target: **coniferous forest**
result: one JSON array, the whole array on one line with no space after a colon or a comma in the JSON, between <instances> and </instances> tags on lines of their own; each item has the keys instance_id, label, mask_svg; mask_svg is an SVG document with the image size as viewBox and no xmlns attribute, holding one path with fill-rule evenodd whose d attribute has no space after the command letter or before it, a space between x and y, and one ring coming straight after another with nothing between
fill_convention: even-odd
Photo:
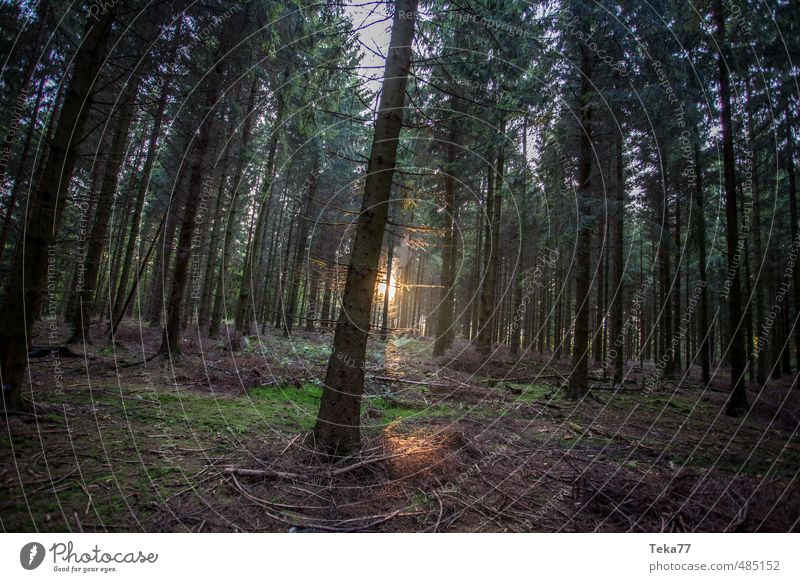
<instances>
[{"instance_id":1,"label":"coniferous forest","mask_svg":"<svg viewBox=\"0 0 800 582\"><path fill-rule=\"evenodd\" d=\"M0 3L0 511L0 527L6 532L795 532L800 531L800 223L797 182L800 169L800 8L795 0L659 0L648 2L589 0L203 0L18 0Z\"/></svg>"}]
</instances>

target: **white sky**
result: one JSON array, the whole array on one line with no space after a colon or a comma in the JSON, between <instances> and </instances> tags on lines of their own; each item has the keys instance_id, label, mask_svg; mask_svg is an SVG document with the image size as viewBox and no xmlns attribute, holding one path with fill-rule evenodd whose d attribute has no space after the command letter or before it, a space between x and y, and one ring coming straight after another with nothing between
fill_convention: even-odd
<instances>
[{"instance_id":1,"label":"white sky","mask_svg":"<svg viewBox=\"0 0 800 582\"><path fill-rule=\"evenodd\" d=\"M372 92L378 92L385 62L385 56L389 45L391 22L387 15L385 2L381 1L377 2L370 0L357 0L353 2L349 2L344 5L344 12L352 20L354 28L361 29L357 32L361 45L361 69L358 74L368 80L367 85Z\"/></svg>"}]
</instances>

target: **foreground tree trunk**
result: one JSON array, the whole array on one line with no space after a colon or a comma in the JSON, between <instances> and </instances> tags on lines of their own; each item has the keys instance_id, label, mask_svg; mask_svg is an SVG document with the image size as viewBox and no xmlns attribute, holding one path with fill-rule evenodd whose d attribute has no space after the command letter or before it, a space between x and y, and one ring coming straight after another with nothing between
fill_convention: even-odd
<instances>
[{"instance_id":1,"label":"foreground tree trunk","mask_svg":"<svg viewBox=\"0 0 800 582\"><path fill-rule=\"evenodd\" d=\"M8 234L13 220L13 216L24 175L28 157L38 118L47 77L43 76L38 88L34 106L29 118L29 122L23 147L20 157L11 194L6 204L6 209L2 227L0 231L0 261L3 257ZM50 12L49 1L41 0L38 4L38 22L35 40L23 73L19 94L15 101L16 104L21 104L25 101L28 86L32 81L41 50L45 32L46 24ZM4 127L9 127L11 123L5 123ZM51 51L48 61L52 55Z\"/></svg>"},{"instance_id":2,"label":"foreground tree trunk","mask_svg":"<svg viewBox=\"0 0 800 582\"><path fill-rule=\"evenodd\" d=\"M5 248L9 230L11 229L16 204L19 194L22 189L27 163L36 128L36 123L39 117L45 85L47 78L43 77L39 84L34 105L30 114L28 126L13 185L12 191L6 204L6 208L2 226L0 230L0 259L1 261L5 253Z\"/></svg>"},{"instance_id":3,"label":"foreground tree trunk","mask_svg":"<svg viewBox=\"0 0 800 582\"><path fill-rule=\"evenodd\" d=\"M741 255L739 241L735 161L734 153L729 74L728 69L729 63L725 56L726 51L725 20L722 0L715 0L713 10L716 32L716 43L719 48L718 57L718 67L720 90L720 118L723 153L724 183L726 214L727 259L728 264L729 290L727 295L728 311L728 328L729 344L727 348L727 355L731 368L731 394L726 410L727 414L737 416L746 412L748 405L744 378L746 358L742 333L742 318L739 259Z\"/></svg>"},{"instance_id":4,"label":"foreground tree trunk","mask_svg":"<svg viewBox=\"0 0 800 582\"><path fill-rule=\"evenodd\" d=\"M65 97L58 124L37 189L29 202L29 210L24 230L24 236L14 260L0 324L0 379L5 407L16 410L22 407L21 384L27 361L27 341L40 310L48 273L48 254L59 230L67 191L74 169L93 99L92 88L105 59L106 48L113 18L113 10L108 10L96 21L91 19L76 55L74 69Z\"/></svg>"},{"instance_id":5,"label":"foreground tree trunk","mask_svg":"<svg viewBox=\"0 0 800 582\"><path fill-rule=\"evenodd\" d=\"M364 378L364 367L371 310L394 171L399 137L402 125L405 95L412 51L415 23L417 0L397 0L371 152L366 177L363 202L353 242L353 249L342 299L342 309L336 329L318 416L314 431L318 447L327 454L337 456L352 452L360 443L360 407Z\"/></svg>"},{"instance_id":6,"label":"foreground tree trunk","mask_svg":"<svg viewBox=\"0 0 800 582\"><path fill-rule=\"evenodd\" d=\"M578 230L576 246L576 310L574 329L574 339L572 355L572 369L567 390L567 398L578 400L588 393L588 347L591 280L590 266L592 227L589 221L592 212L591 199L591 158L592 154L591 133L591 106L589 102L591 87L591 69L589 57L582 48L580 105L581 109L580 124L580 146L578 176L578 202L580 206Z\"/></svg>"}]
</instances>

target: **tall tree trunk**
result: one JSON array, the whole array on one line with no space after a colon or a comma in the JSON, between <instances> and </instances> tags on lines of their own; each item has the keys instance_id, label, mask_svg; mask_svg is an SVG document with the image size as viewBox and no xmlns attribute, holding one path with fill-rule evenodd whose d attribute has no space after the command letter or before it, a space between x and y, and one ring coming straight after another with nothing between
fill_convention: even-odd
<instances>
[{"instance_id":1,"label":"tall tree trunk","mask_svg":"<svg viewBox=\"0 0 800 582\"><path fill-rule=\"evenodd\" d=\"M694 236L698 258L700 285L698 332L698 348L701 367L701 375L703 384L707 386L710 381L710 335L708 307L708 286L706 256L706 233L705 210L699 143L695 137L694 146L694 162L695 170L694 181L695 215L694 228Z\"/></svg>"},{"instance_id":2,"label":"tall tree trunk","mask_svg":"<svg viewBox=\"0 0 800 582\"><path fill-rule=\"evenodd\" d=\"M46 82L48 80L47 76L43 76L39 84L35 101L30 117L25 139L18 166L15 175L13 187L7 203L2 229L0 232L0 262L4 256L8 233L13 219L13 215L24 178L27 162L34 136L37 122L39 115Z\"/></svg>"},{"instance_id":3,"label":"tall tree trunk","mask_svg":"<svg viewBox=\"0 0 800 582\"><path fill-rule=\"evenodd\" d=\"M314 431L317 444L321 450L336 456L346 454L354 450L360 443L360 408L369 322L394 171L400 132L402 127L405 95L412 53L417 0L396 0L395 10L371 152L366 175L362 208L356 228L346 283L342 299L342 311L337 325L318 416Z\"/></svg>"},{"instance_id":4,"label":"tall tree trunk","mask_svg":"<svg viewBox=\"0 0 800 582\"><path fill-rule=\"evenodd\" d=\"M247 248L240 290L235 313L235 329L242 333L249 333L249 325L252 319L250 315L254 296L256 291L253 284L254 274L259 271L262 242L274 191L273 185L274 175L274 168L279 136L281 129L283 107L279 96L278 102L276 122L272 133L262 185L258 200L258 216L254 233L251 243Z\"/></svg>"},{"instance_id":5,"label":"tall tree trunk","mask_svg":"<svg viewBox=\"0 0 800 582\"><path fill-rule=\"evenodd\" d=\"M228 21L220 34L216 63L206 78L207 88L203 99L200 103L199 119L194 146L193 161L189 176L187 196L179 229L179 235L170 293L167 305L166 325L163 331L162 342L159 352L172 356L180 353L179 340L182 319L183 299L186 294L192 250L198 227L196 221L201 201L204 196L203 180L211 151L212 140L219 125L216 110L224 77L223 73L224 61L220 56L227 54L235 34L236 21Z\"/></svg>"},{"instance_id":6,"label":"tall tree trunk","mask_svg":"<svg viewBox=\"0 0 800 582\"><path fill-rule=\"evenodd\" d=\"M147 309L147 319L152 327L161 326L162 322L165 293L165 284L170 267L177 226L181 215L181 210L186 184L186 171L182 170L176 179L172 193L166 196L164 213L166 217L164 229L163 240L158 253L150 276Z\"/></svg>"},{"instance_id":7,"label":"tall tree trunk","mask_svg":"<svg viewBox=\"0 0 800 582\"><path fill-rule=\"evenodd\" d=\"M0 320L0 376L4 405L9 409L22 408L21 384L27 360L27 339L31 334L34 322L40 312L46 280L48 276L48 253L59 230L66 196L93 100L92 88L105 60L106 48L113 18L113 10L108 10L96 20L91 20L77 51L74 67L58 123L38 186L31 199L22 242L18 247Z\"/></svg>"},{"instance_id":8,"label":"tall tree trunk","mask_svg":"<svg viewBox=\"0 0 800 582\"><path fill-rule=\"evenodd\" d=\"M505 164L505 147L501 146L496 165L497 171L495 178L494 207L493 211L492 246L494 250L490 267L489 276L493 283L493 287L489 301L491 308L490 322L488 326L490 334L490 346L494 340L499 341L498 335L500 322L500 304L502 297L498 301L498 296L500 292L499 285L501 280L499 276L501 264L500 247L500 236ZM500 135L505 135L505 120L500 126Z\"/></svg>"},{"instance_id":9,"label":"tall tree trunk","mask_svg":"<svg viewBox=\"0 0 800 582\"><path fill-rule=\"evenodd\" d=\"M786 128L786 146L788 189L790 207L791 235L791 248L798 248L794 245L800 245L800 234L798 230L798 217L797 198L792 129L792 121L790 113L790 106L788 103L785 116ZM795 268L792 273L793 277L793 286L794 320L795 348L795 361L796 369L800 370L800 321L796 321L800 313L800 268Z\"/></svg>"},{"instance_id":10,"label":"tall tree trunk","mask_svg":"<svg viewBox=\"0 0 800 582\"><path fill-rule=\"evenodd\" d=\"M279 262L278 289L277 295L279 303L275 312L275 316L274 325L276 329L281 329L288 310L286 303L288 292L283 291L286 288L291 288L291 281L287 286L286 282L289 281L289 274L291 270L291 263L290 259L292 248L295 243L294 232L295 227L298 221L300 211L297 207L292 214L286 239L283 257ZM260 271L260 267L263 263L263 256L258 262ZM256 306L256 314L261 312ZM298 200L296 207L300 205ZM263 298L261 302L263 306Z\"/></svg>"},{"instance_id":11,"label":"tall tree trunk","mask_svg":"<svg viewBox=\"0 0 800 582\"><path fill-rule=\"evenodd\" d=\"M149 136L145 161L139 180L131 225L120 273L119 280L111 311L113 315L110 322L109 335L112 330L113 324L121 315L121 306L125 301L128 289L128 279L136 249L136 243L140 233L141 220L153 170L158 153L158 139L160 135L167 104L171 91L171 83L168 75L162 86L153 119L153 125ZM175 66L180 39L183 18L179 18L176 25L176 29L173 35L170 58L171 68ZM133 285L139 284L137 279Z\"/></svg>"},{"instance_id":12,"label":"tall tree trunk","mask_svg":"<svg viewBox=\"0 0 800 582\"><path fill-rule=\"evenodd\" d=\"M598 267L596 273L595 314L594 321L595 323L592 338L592 354L595 365L602 364L603 336L603 329L606 309L604 303L605 298L604 293L605 279L605 265L607 261L608 235L606 226L607 218L599 217L598 231ZM598 208L598 212L602 212L601 208Z\"/></svg>"},{"instance_id":13,"label":"tall tree trunk","mask_svg":"<svg viewBox=\"0 0 800 582\"><path fill-rule=\"evenodd\" d=\"M284 221L288 204L280 203L277 221L273 221L272 235L268 249L266 264L264 271L265 280L259 302L261 306L260 316L262 321L262 327L265 331L269 321L274 321L279 328L282 315L281 306L283 299L283 273L281 257L281 251L287 248L287 254L294 224L292 218L287 234L284 234ZM290 165L285 177L281 200L287 200L292 165ZM273 276L276 270L278 276Z\"/></svg>"},{"instance_id":14,"label":"tall tree trunk","mask_svg":"<svg viewBox=\"0 0 800 582\"><path fill-rule=\"evenodd\" d=\"M309 286L307 306L305 313L305 329L308 333L314 331L318 317L319 276L320 277L318 267L310 260L308 268Z\"/></svg>"},{"instance_id":15,"label":"tall tree trunk","mask_svg":"<svg viewBox=\"0 0 800 582\"><path fill-rule=\"evenodd\" d=\"M672 315L671 288L672 282L669 231L669 214L668 187L665 175L659 187L654 187L657 204L657 214L656 218L661 223L657 225L658 237L657 241L658 251L659 278L658 299L656 306L656 316L654 321L658 321L658 347L656 354L658 361L663 367L663 373L667 378L675 375L675 361L671 354L671 344L674 336L672 327L673 321Z\"/></svg>"},{"instance_id":16,"label":"tall tree trunk","mask_svg":"<svg viewBox=\"0 0 800 582\"><path fill-rule=\"evenodd\" d=\"M524 304L522 288L524 274L522 255L525 243L521 224L514 229L514 238L518 251L519 260L516 261L511 273L512 291L510 317L510 351L514 357L518 357L521 343L520 333L525 333L525 340L528 345L527 324L531 318L527 317L529 313L535 311L535 301L530 301L533 297L527 297L528 303ZM522 158L523 162L522 175L522 192L525 196L529 190L527 181L528 171L527 138L527 117L524 117L521 134Z\"/></svg>"},{"instance_id":17,"label":"tall tree trunk","mask_svg":"<svg viewBox=\"0 0 800 582\"><path fill-rule=\"evenodd\" d=\"M194 149L192 168L188 184L186 200L178 230L178 240L169 296L166 306L166 325L163 331L162 344L159 351L172 357L180 353L179 341L183 303L189 276L189 269L196 227L196 220L203 190L203 177L208 159L209 147L216 123L213 118L201 123ZM217 100L217 89L210 89L205 105L211 107Z\"/></svg>"},{"instance_id":18,"label":"tall tree trunk","mask_svg":"<svg viewBox=\"0 0 800 582\"><path fill-rule=\"evenodd\" d=\"M679 367L681 363L681 355L683 346L681 340L683 332L680 328L682 319L681 306L681 280L680 275L681 261L683 256L681 252L681 207L680 194L677 194L675 202L675 215L673 233L673 245L675 260L675 266L672 281L672 305L671 309L673 321L672 325L673 331L673 338L670 346L675 348L671 354L672 371L676 371Z\"/></svg>"},{"instance_id":19,"label":"tall tree trunk","mask_svg":"<svg viewBox=\"0 0 800 582\"><path fill-rule=\"evenodd\" d=\"M612 381L615 385L621 384L624 375L625 351L625 333L623 312L624 296L624 254L623 250L624 240L624 192L623 137L619 136L616 145L616 175L614 209L611 225L612 229L611 237L612 249L613 281L611 287L612 296L610 310L611 322L611 335L613 342L610 348L612 355L613 368Z\"/></svg>"},{"instance_id":20,"label":"tall tree trunk","mask_svg":"<svg viewBox=\"0 0 800 582\"><path fill-rule=\"evenodd\" d=\"M112 321L118 318L121 306L126 296L128 288L128 280L136 249L136 243L140 235L141 220L146 198L150 176L155 158L156 143L153 136L157 139L158 134L151 130L150 139L143 169L138 186L136 194L130 228L120 270L119 279L112 307ZM157 120L153 127L154 131L159 124Z\"/></svg>"},{"instance_id":21,"label":"tall tree trunk","mask_svg":"<svg viewBox=\"0 0 800 582\"><path fill-rule=\"evenodd\" d=\"M433 357L442 356L452 344L454 333L453 311L455 297L453 259L456 244L455 211L455 185L456 131L456 121L452 120L448 139L446 168L443 173L444 179L444 218L445 222L442 245L441 291L437 314L436 337L433 349Z\"/></svg>"},{"instance_id":22,"label":"tall tree trunk","mask_svg":"<svg viewBox=\"0 0 800 582\"><path fill-rule=\"evenodd\" d=\"M231 156L231 148L227 147L220 175L216 198L211 235L207 249L207 253L200 304L198 312L198 329L202 332L208 329L212 303L211 299L213 295L216 278L216 266L219 256L219 241L221 230L222 215L226 194L226 187L228 183L228 174Z\"/></svg>"},{"instance_id":23,"label":"tall tree trunk","mask_svg":"<svg viewBox=\"0 0 800 582\"><path fill-rule=\"evenodd\" d=\"M574 400L580 399L588 393L588 332L591 282L590 271L592 229L590 222L592 211L591 189L592 149L592 122L590 97L592 72L589 56L582 47L580 72L581 74L579 103L581 108L580 121L580 142L578 176L578 198L579 208L576 249L576 310L572 356L572 368L566 393L567 397Z\"/></svg>"},{"instance_id":24,"label":"tall tree trunk","mask_svg":"<svg viewBox=\"0 0 800 582\"><path fill-rule=\"evenodd\" d=\"M118 187L120 170L125 160L125 152L138 91L138 80L129 79L123 102L120 106L118 123L104 171L84 266L83 283L76 288L76 302L69 317L72 329L72 334L68 343L92 343L88 328L89 322L96 309L93 309L92 299L96 292L99 280L98 274L100 269L103 252L107 244L112 207Z\"/></svg>"},{"instance_id":25,"label":"tall tree trunk","mask_svg":"<svg viewBox=\"0 0 800 582\"><path fill-rule=\"evenodd\" d=\"M394 234L389 232L387 237L388 241L386 280L385 290L383 300L383 311L381 331L381 337L384 341L388 339L389 319L389 310L391 294L391 289L394 249Z\"/></svg>"},{"instance_id":26,"label":"tall tree trunk","mask_svg":"<svg viewBox=\"0 0 800 582\"><path fill-rule=\"evenodd\" d=\"M479 293L482 277L484 230L484 213L478 205L476 212L475 240L474 255L474 265L470 285L470 294L471 302L469 332L468 337L474 344L477 340L477 334L480 318L480 304Z\"/></svg>"},{"instance_id":27,"label":"tall tree trunk","mask_svg":"<svg viewBox=\"0 0 800 582\"><path fill-rule=\"evenodd\" d=\"M748 138L752 159L752 190L753 202L752 233L755 255L756 270L753 281L755 292L755 304L754 308L755 328L754 334L758 339L754 350L758 352L755 357L755 368L756 382L759 387L763 387L768 375L770 363L769 350L765 350L762 343L767 338L761 334L761 327L764 320L764 282L769 275L768 257L765 255L761 233L761 201L759 163L759 151L756 145L753 117L751 107L747 107L747 124ZM746 87L747 91L747 102L751 103L750 87L749 82Z\"/></svg>"},{"instance_id":28,"label":"tall tree trunk","mask_svg":"<svg viewBox=\"0 0 800 582\"><path fill-rule=\"evenodd\" d=\"M728 314L728 335L727 358L731 368L731 395L726 408L727 415L737 416L749 409L744 378L746 358L742 333L742 319L740 273L738 258L740 252L737 210L736 173L734 152L730 89L725 28L725 20L723 0L714 0L713 10L716 32L716 43L718 47L718 66L720 90L720 118L723 153L723 164L726 218L727 258L728 264L729 290L727 294Z\"/></svg>"},{"instance_id":29,"label":"tall tree trunk","mask_svg":"<svg viewBox=\"0 0 800 582\"><path fill-rule=\"evenodd\" d=\"M210 337L216 337L219 332L226 295L225 282L225 273L230 266L238 207L238 203L247 159L247 150L252 132L254 117L253 111L258 90L258 78L254 77L248 98L247 106L244 116L240 153L237 157L237 163L234 173L230 202L227 215L223 242L222 259L216 274L208 274L217 278L216 292L214 298L209 333Z\"/></svg>"},{"instance_id":30,"label":"tall tree trunk","mask_svg":"<svg viewBox=\"0 0 800 582\"><path fill-rule=\"evenodd\" d=\"M480 297L480 314L478 324L478 330L475 346L480 353L486 354L490 353L495 332L495 327L498 313L496 299L496 291L499 267L500 214L502 207L501 197L502 179L504 159L502 148L495 161L494 156L489 156L489 162L487 166L487 192L483 258L484 266Z\"/></svg>"},{"instance_id":31,"label":"tall tree trunk","mask_svg":"<svg viewBox=\"0 0 800 582\"><path fill-rule=\"evenodd\" d=\"M306 257L308 233L320 170L319 155L315 152L315 162L311 173L308 178L308 184L306 192L304 209L298 218L299 224L299 231L293 264L290 271L291 282L289 288L288 309L283 322L285 336L290 337L298 312L298 294L301 281L303 277L303 265Z\"/></svg>"},{"instance_id":32,"label":"tall tree trunk","mask_svg":"<svg viewBox=\"0 0 800 582\"><path fill-rule=\"evenodd\" d=\"M326 268L321 275L324 277L324 287L323 298L321 308L321 327L326 328L332 327L329 314L331 309L332 289L332 282Z\"/></svg>"}]
</instances>

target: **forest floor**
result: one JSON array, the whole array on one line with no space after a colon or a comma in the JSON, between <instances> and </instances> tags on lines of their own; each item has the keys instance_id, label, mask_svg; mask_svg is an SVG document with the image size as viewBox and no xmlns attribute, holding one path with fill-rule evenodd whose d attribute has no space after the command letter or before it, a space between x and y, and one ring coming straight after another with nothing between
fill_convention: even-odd
<instances>
[{"instance_id":1,"label":"forest floor","mask_svg":"<svg viewBox=\"0 0 800 582\"><path fill-rule=\"evenodd\" d=\"M742 419L723 415L726 396L723 383L705 389L693 381L663 381L646 390L651 369L633 370L621 390L597 380L591 397L576 405L564 399L561 388L568 364L529 356L517 361L501 351L485 362L462 341L444 358L431 359L431 340L402 337L370 343L362 421L362 453L332 465L322 463L308 444L321 393L320 383L330 351L331 334L297 332L290 341L276 332L243 341L185 339L181 356L131 366L158 347L158 330L141 329L133 321L123 324L116 349L98 345L72 348L78 357L39 357L30 366L36 412L0 419L0 527L10 531L800 531L800 435L800 389L787 379L771 382L760 393L750 390L751 412Z\"/></svg>"}]
</instances>

